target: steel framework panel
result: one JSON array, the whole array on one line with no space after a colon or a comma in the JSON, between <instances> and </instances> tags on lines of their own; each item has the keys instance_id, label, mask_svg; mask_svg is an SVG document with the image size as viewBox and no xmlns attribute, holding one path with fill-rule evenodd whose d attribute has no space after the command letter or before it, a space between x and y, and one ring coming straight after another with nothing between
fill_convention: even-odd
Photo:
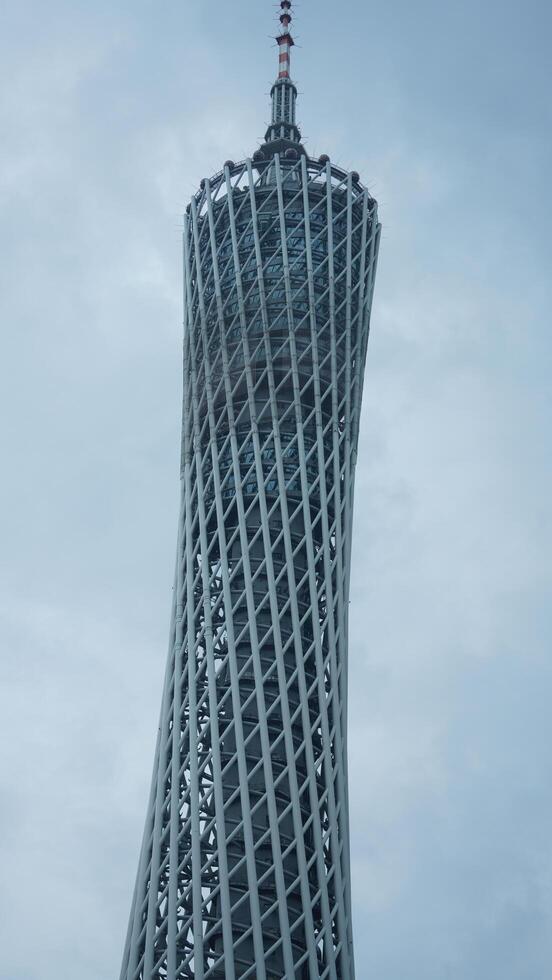
<instances>
[{"instance_id":1,"label":"steel framework panel","mask_svg":"<svg viewBox=\"0 0 552 980\"><path fill-rule=\"evenodd\" d=\"M153 778L120 980L282 980L351 980L354 976L351 921L347 770L347 630L354 478L363 379L380 231L376 203L353 174L295 152L226 166L193 197L184 219L184 382L180 511L172 619Z\"/></svg>"}]
</instances>

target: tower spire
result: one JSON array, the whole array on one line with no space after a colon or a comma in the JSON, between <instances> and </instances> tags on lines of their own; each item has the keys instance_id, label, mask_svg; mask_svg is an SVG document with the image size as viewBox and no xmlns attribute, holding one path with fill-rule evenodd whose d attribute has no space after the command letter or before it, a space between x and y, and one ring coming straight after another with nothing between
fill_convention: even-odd
<instances>
[{"instance_id":1,"label":"tower spire","mask_svg":"<svg viewBox=\"0 0 552 980\"><path fill-rule=\"evenodd\" d=\"M266 132L265 141L269 144L274 144L271 148L275 152L280 152L291 145L297 148L301 141L301 135L296 123L296 106L297 90L291 79L290 70L290 56L294 41L290 31L290 26L292 18L291 9L291 0L281 0L280 4L281 12L279 17L280 23L280 31L276 39L278 46L278 74L271 90L272 108L271 123Z\"/></svg>"},{"instance_id":2,"label":"tower spire","mask_svg":"<svg viewBox=\"0 0 552 980\"><path fill-rule=\"evenodd\" d=\"M281 5L282 11L279 18L282 26L281 34L276 38L279 48L279 68L278 79L286 78L290 80L290 58L291 48L294 44L289 28L292 19L291 10L291 4L290 0L281 0Z\"/></svg>"}]
</instances>

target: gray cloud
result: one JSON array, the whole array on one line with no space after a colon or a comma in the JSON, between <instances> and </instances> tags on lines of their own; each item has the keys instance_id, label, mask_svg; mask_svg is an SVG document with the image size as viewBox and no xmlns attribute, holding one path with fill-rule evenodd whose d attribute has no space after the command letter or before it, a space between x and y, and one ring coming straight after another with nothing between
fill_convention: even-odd
<instances>
[{"instance_id":1,"label":"gray cloud","mask_svg":"<svg viewBox=\"0 0 552 980\"><path fill-rule=\"evenodd\" d=\"M350 772L357 974L389 980L542 980L552 963L550 567L550 188L551 159L548 48L552 16L542 2L441 5L335 6L324 0L298 8L295 59L307 145L361 171L381 203L384 233L367 369L358 474L351 602ZM1 601L0 980L111 980L118 972L147 794L166 649L177 511L181 349L180 214L202 175L252 151L265 126L275 53L269 41L271 6L247 5L239 13L250 48L237 65L234 8L227 4L51 3L47 11L31 0L5 13L0 120L5 138L0 162L2 362Z\"/></svg>"}]
</instances>

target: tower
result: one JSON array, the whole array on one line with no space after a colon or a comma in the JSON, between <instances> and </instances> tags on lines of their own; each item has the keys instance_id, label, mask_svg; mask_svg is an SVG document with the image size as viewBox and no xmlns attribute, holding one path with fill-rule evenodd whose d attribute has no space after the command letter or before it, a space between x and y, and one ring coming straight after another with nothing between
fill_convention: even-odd
<instances>
[{"instance_id":1,"label":"tower","mask_svg":"<svg viewBox=\"0 0 552 980\"><path fill-rule=\"evenodd\" d=\"M227 162L216 176L202 181L184 216L184 381L180 509L172 621L151 792L120 980L323 980L353 980L351 922L347 776L347 620L354 479L361 396L380 229L376 204L355 173L346 173L324 157L308 157L295 119L296 89L290 77L291 2L281 0L278 76L271 90L272 112L263 147L242 163Z\"/></svg>"}]
</instances>

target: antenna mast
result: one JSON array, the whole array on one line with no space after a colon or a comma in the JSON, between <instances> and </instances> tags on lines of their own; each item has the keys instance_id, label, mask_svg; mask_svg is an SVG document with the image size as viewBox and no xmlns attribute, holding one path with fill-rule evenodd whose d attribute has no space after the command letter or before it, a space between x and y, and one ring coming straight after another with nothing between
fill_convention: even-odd
<instances>
[{"instance_id":1,"label":"antenna mast","mask_svg":"<svg viewBox=\"0 0 552 980\"><path fill-rule=\"evenodd\" d=\"M281 0L280 27L280 32L276 38L279 53L278 58L278 76L271 89L272 106L271 123L266 133L265 138L266 143L272 144L271 148L272 152L282 152L291 146L301 150L301 134L296 124L296 106L297 90L290 77L290 55L294 41L290 31L290 26L292 18L291 9L291 0Z\"/></svg>"}]
</instances>

